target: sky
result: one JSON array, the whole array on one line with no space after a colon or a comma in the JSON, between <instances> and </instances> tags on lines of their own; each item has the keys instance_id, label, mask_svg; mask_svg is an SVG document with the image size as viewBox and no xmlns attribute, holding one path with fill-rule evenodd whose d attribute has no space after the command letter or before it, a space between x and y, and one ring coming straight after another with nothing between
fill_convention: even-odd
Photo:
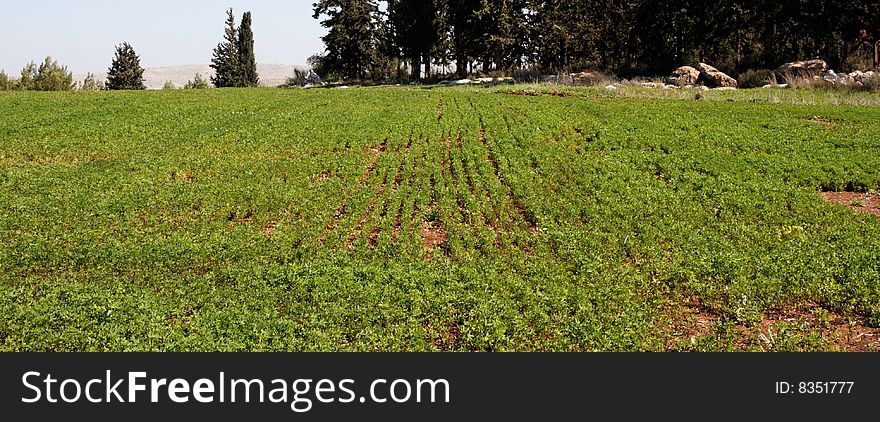
<instances>
[{"instance_id":1,"label":"sky","mask_svg":"<svg viewBox=\"0 0 880 422\"><path fill-rule=\"evenodd\" d=\"M38 1L0 0L1 19L0 28L0 69L15 75L30 61L40 62L48 55L76 74L106 71L113 57L116 45L126 41L134 47L144 68L179 65L210 64L213 49L223 38L227 8L233 7L239 22L243 12L252 11L256 58L258 63L304 65L308 57L324 50L320 37L326 32L312 16L312 0L140 0L42 0Z\"/></svg>"}]
</instances>

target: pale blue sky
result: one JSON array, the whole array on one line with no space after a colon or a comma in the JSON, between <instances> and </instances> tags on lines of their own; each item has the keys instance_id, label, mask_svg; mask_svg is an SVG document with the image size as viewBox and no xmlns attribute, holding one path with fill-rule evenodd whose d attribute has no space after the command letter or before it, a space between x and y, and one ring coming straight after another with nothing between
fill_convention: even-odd
<instances>
[{"instance_id":1,"label":"pale blue sky","mask_svg":"<svg viewBox=\"0 0 880 422\"><path fill-rule=\"evenodd\" d=\"M213 49L222 38L227 8L234 7L238 21L243 12L249 10L253 13L256 57L259 63L305 64L306 58L324 50L320 38L326 32L312 17L312 0L139 0L81 0L75 1L53 0L0 0L0 68L11 74L17 74L28 61L40 61L49 54L76 74L106 71L113 57L115 45L125 41L130 42L140 56L143 67L151 67L209 63Z\"/></svg>"}]
</instances>

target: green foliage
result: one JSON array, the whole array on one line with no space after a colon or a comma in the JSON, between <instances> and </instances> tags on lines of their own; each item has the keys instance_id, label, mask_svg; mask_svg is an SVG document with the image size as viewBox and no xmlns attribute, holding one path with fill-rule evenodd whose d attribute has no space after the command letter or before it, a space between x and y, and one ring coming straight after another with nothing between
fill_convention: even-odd
<instances>
[{"instance_id":1,"label":"green foliage","mask_svg":"<svg viewBox=\"0 0 880 422\"><path fill-rule=\"evenodd\" d=\"M85 91L100 91L105 89L105 85L104 82L98 81L96 76L92 73L88 73L80 86L80 90Z\"/></svg>"},{"instance_id":2,"label":"green foliage","mask_svg":"<svg viewBox=\"0 0 880 422\"><path fill-rule=\"evenodd\" d=\"M771 84L771 71L764 69L750 69L737 76L738 84L740 88L760 88L768 84Z\"/></svg>"},{"instance_id":3,"label":"green foliage","mask_svg":"<svg viewBox=\"0 0 880 422\"><path fill-rule=\"evenodd\" d=\"M308 72L303 70L298 69L294 69L294 75L286 79L285 83L280 86L280 87L284 88L299 87L304 85L308 76Z\"/></svg>"},{"instance_id":4,"label":"green foliage","mask_svg":"<svg viewBox=\"0 0 880 422\"><path fill-rule=\"evenodd\" d=\"M209 84L200 74L196 74L193 80L189 81L184 85L184 89L205 89L210 88Z\"/></svg>"},{"instance_id":5,"label":"green foliage","mask_svg":"<svg viewBox=\"0 0 880 422\"><path fill-rule=\"evenodd\" d=\"M8 76L4 71L0 71L0 91L9 91L15 89L15 81Z\"/></svg>"},{"instance_id":6,"label":"green foliage","mask_svg":"<svg viewBox=\"0 0 880 422\"><path fill-rule=\"evenodd\" d=\"M169 80L165 82L162 89L165 90L172 90L177 89L177 88L173 82Z\"/></svg>"},{"instance_id":7,"label":"green foliage","mask_svg":"<svg viewBox=\"0 0 880 422\"><path fill-rule=\"evenodd\" d=\"M377 4L372 0L319 0L314 6L313 18L318 19L326 15L325 20L321 21L321 25L328 30L328 34L322 37L327 51L322 60L322 64L325 69L349 79L366 79L368 70L372 67L376 59L376 34L377 22L379 18Z\"/></svg>"},{"instance_id":8,"label":"green foliage","mask_svg":"<svg viewBox=\"0 0 880 422\"><path fill-rule=\"evenodd\" d=\"M827 350L837 343L825 328L796 321L745 338L741 332L790 305L812 306L876 326L880 296L880 219L824 202L816 192L823 184L880 190L880 155L874 153L880 128L880 108L861 104L877 96L869 93L744 90L706 93L702 102L654 97L652 101L617 100L599 88L560 87L555 96L508 95L521 87L380 88L340 90L259 90L96 93L88 96L0 92L0 320L0 350L333 351L521 351L666 350L683 335L673 333L670 308L695 297L717 320L713 335L685 337L681 350L732 350L745 340L756 350ZM692 100L694 90L662 91ZM644 95L662 95L658 89L638 91Z\"/></svg>"},{"instance_id":9,"label":"green foliage","mask_svg":"<svg viewBox=\"0 0 880 422\"><path fill-rule=\"evenodd\" d=\"M75 85L73 78L72 72L68 71L66 67L60 65L50 57L46 57L44 61L38 66L33 62L30 63L23 68L21 72L21 78L17 80L11 79L4 72L0 72L0 91L13 90L59 91L68 91L74 89Z\"/></svg>"},{"instance_id":10,"label":"green foliage","mask_svg":"<svg viewBox=\"0 0 880 422\"><path fill-rule=\"evenodd\" d=\"M329 32L323 39L327 50L327 69L349 79L393 77L404 81L402 69L408 66L414 80L431 71L430 65L448 67L453 60L458 77L463 78L469 73L537 67L548 74L588 69L604 71L627 77L639 75L665 75L681 65L705 61L730 74L742 73L749 69L774 69L788 61L822 57L836 70L880 68L880 58L877 54L880 37L880 0L824 2L806 1L789 3L766 0L732 0L705 7L677 0L643 1L568 0L562 1L523 0L388 0L382 9L373 0L323 0L315 3L315 16Z\"/></svg>"},{"instance_id":11,"label":"green foliage","mask_svg":"<svg viewBox=\"0 0 880 422\"><path fill-rule=\"evenodd\" d=\"M30 62L22 69L20 78L17 84L17 89L22 91L33 90L35 86L34 82L34 78L37 72L37 67L34 62Z\"/></svg>"},{"instance_id":12,"label":"green foliage","mask_svg":"<svg viewBox=\"0 0 880 422\"><path fill-rule=\"evenodd\" d=\"M143 76L144 70L141 66L139 57L133 48L129 43L126 42L116 47L116 52L107 76L106 89L111 90L142 90L146 89Z\"/></svg>"},{"instance_id":13,"label":"green foliage","mask_svg":"<svg viewBox=\"0 0 880 422\"><path fill-rule=\"evenodd\" d=\"M213 51L213 56L211 66L215 71L215 75L211 77L211 81L214 86L218 88L241 86L241 72L240 55L238 49L238 30L235 23L235 15L233 9L230 7L227 12L227 17L224 38Z\"/></svg>"},{"instance_id":14,"label":"green foliage","mask_svg":"<svg viewBox=\"0 0 880 422\"><path fill-rule=\"evenodd\" d=\"M237 46L239 70L240 75L239 78L240 86L247 87L254 87L259 85L259 80L254 52L254 36L252 30L252 16L250 11L243 13L240 27L238 31Z\"/></svg>"},{"instance_id":15,"label":"green foliage","mask_svg":"<svg viewBox=\"0 0 880 422\"><path fill-rule=\"evenodd\" d=\"M41 64L32 78L33 82L33 89L39 91L68 91L73 90L74 85L72 72L68 71L66 66L60 66L57 62L52 60L51 57L46 57L43 63Z\"/></svg>"},{"instance_id":16,"label":"green foliage","mask_svg":"<svg viewBox=\"0 0 880 422\"><path fill-rule=\"evenodd\" d=\"M325 56L318 54L314 54L307 59L307 64L311 69L314 72L322 78L327 79L333 75L330 71L325 65Z\"/></svg>"},{"instance_id":17,"label":"green foliage","mask_svg":"<svg viewBox=\"0 0 880 422\"><path fill-rule=\"evenodd\" d=\"M211 81L215 87L221 88L226 87L254 87L259 85L259 80L254 52L254 40L252 28L252 17L251 12L244 12L240 27L236 27L234 11L231 7L227 12L227 17L224 38L214 50L211 67L215 70L215 74L211 77Z\"/></svg>"}]
</instances>

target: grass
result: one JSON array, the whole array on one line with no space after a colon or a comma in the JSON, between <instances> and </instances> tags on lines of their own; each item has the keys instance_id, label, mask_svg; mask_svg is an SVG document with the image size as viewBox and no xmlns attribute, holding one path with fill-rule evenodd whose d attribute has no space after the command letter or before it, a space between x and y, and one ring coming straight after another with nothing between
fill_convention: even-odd
<instances>
[{"instance_id":1,"label":"grass","mask_svg":"<svg viewBox=\"0 0 880 422\"><path fill-rule=\"evenodd\" d=\"M720 350L849 350L854 345L840 339L872 328L880 316L880 219L822 202L817 190L880 189L880 110L877 95L775 90L704 93L705 101L693 101L693 91L626 88L610 94L599 88L561 88L568 96L524 96L511 93L549 93L556 86L354 88L346 90L226 90L71 93L0 93L0 351L134 350L575 351Z\"/></svg>"}]
</instances>

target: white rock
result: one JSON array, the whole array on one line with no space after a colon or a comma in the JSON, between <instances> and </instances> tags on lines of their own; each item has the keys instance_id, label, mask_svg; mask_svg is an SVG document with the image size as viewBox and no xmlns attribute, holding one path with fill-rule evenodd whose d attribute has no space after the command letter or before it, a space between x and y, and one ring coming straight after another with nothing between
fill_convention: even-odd
<instances>
[{"instance_id":1,"label":"white rock","mask_svg":"<svg viewBox=\"0 0 880 422\"><path fill-rule=\"evenodd\" d=\"M735 87L716 87L718 88L714 88L714 90L721 91L730 91L737 90L737 88Z\"/></svg>"},{"instance_id":2,"label":"white rock","mask_svg":"<svg viewBox=\"0 0 880 422\"><path fill-rule=\"evenodd\" d=\"M647 82L640 84L645 88L656 88L657 86L657 84L652 82Z\"/></svg>"},{"instance_id":3,"label":"white rock","mask_svg":"<svg viewBox=\"0 0 880 422\"><path fill-rule=\"evenodd\" d=\"M703 91L709 91L710 89L710 88L704 85L700 85L702 86L699 86L699 89Z\"/></svg>"},{"instance_id":4,"label":"white rock","mask_svg":"<svg viewBox=\"0 0 880 422\"><path fill-rule=\"evenodd\" d=\"M612 85L609 85L605 87L605 88L606 91L611 92L616 91L618 88L616 86Z\"/></svg>"}]
</instances>

